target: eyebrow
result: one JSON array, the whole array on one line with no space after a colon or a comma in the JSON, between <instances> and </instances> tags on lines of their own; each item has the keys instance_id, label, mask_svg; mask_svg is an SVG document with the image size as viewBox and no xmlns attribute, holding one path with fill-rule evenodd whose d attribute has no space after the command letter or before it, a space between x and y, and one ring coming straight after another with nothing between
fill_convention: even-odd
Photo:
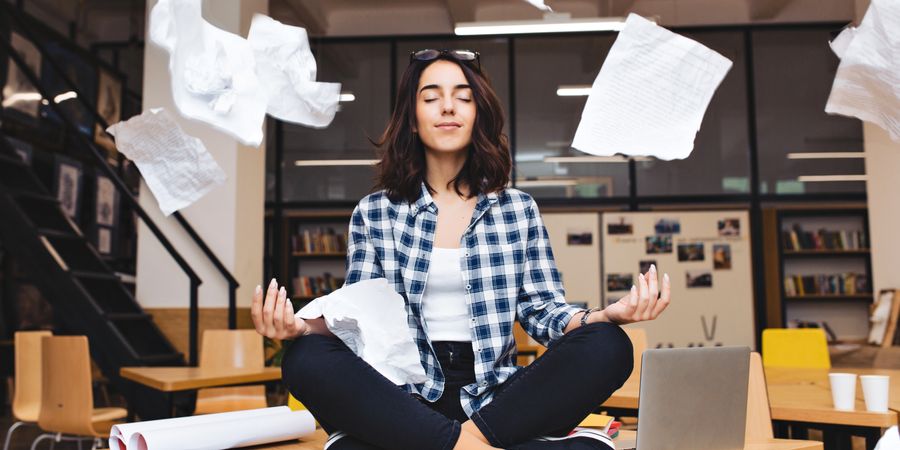
<instances>
[{"instance_id":1,"label":"eyebrow","mask_svg":"<svg viewBox=\"0 0 900 450\"><path fill-rule=\"evenodd\" d=\"M431 89L440 89L440 86L436 84L429 84L431 85L427 85L420 89L419 93L421 93L426 90ZM455 86L454 86L453 90L464 89L471 89L471 86L467 84L459 84Z\"/></svg>"}]
</instances>

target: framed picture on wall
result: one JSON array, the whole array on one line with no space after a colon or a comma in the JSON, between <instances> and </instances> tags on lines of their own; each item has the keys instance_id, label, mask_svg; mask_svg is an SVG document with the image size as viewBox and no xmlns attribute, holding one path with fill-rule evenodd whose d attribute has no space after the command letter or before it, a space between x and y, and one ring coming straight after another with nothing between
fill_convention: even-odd
<instances>
[{"instance_id":1,"label":"framed picture on wall","mask_svg":"<svg viewBox=\"0 0 900 450\"><path fill-rule=\"evenodd\" d=\"M98 226L117 227L118 217L119 195L111 179L99 174L96 178L96 196L95 221Z\"/></svg>"},{"instance_id":2,"label":"framed picture on wall","mask_svg":"<svg viewBox=\"0 0 900 450\"><path fill-rule=\"evenodd\" d=\"M17 111L21 115L35 119L39 117L39 109L41 102L41 97L37 90L10 56L8 60L6 82L2 91L3 109L9 111ZM36 76L40 77L41 71L41 55L38 49L28 40L16 32L10 32L10 43L16 53L24 60L25 64Z\"/></svg>"},{"instance_id":3,"label":"framed picture on wall","mask_svg":"<svg viewBox=\"0 0 900 450\"><path fill-rule=\"evenodd\" d=\"M78 212L80 207L81 181L83 173L82 165L76 161L60 156L56 156L55 161L55 192L63 210L72 220L77 220Z\"/></svg>"},{"instance_id":4,"label":"framed picture on wall","mask_svg":"<svg viewBox=\"0 0 900 450\"><path fill-rule=\"evenodd\" d=\"M103 117L107 124L112 125L120 121L121 117L121 110L123 86L121 80L116 77L110 72L101 68L98 72L98 88L97 103L98 113ZM117 150L113 139L99 123L95 124L94 137L95 142L102 147L107 150L109 159L113 161L117 161Z\"/></svg>"}]
</instances>

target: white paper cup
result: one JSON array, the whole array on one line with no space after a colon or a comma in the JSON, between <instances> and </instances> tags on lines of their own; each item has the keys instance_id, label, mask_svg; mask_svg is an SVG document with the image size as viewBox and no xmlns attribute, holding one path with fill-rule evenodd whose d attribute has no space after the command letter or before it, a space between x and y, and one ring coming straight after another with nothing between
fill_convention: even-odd
<instances>
[{"instance_id":1,"label":"white paper cup","mask_svg":"<svg viewBox=\"0 0 900 450\"><path fill-rule=\"evenodd\" d=\"M871 412L888 412L889 385L889 376L885 375L861 375L860 379L862 386L867 410Z\"/></svg>"},{"instance_id":2,"label":"white paper cup","mask_svg":"<svg viewBox=\"0 0 900 450\"><path fill-rule=\"evenodd\" d=\"M829 377L834 405L835 409L840 410L851 411L855 409L856 379L858 375L849 373L830 373Z\"/></svg>"}]
</instances>

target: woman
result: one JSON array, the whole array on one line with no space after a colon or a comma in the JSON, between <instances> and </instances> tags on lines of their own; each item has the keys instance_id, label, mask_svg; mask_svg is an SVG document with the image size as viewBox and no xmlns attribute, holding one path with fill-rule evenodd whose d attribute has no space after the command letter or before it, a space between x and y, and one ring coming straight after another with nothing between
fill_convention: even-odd
<instances>
[{"instance_id":1,"label":"woman","mask_svg":"<svg viewBox=\"0 0 900 450\"><path fill-rule=\"evenodd\" d=\"M425 50L413 53L398 90L397 105L379 145L384 153L378 166L380 190L360 200L351 217L346 284L384 276L406 300L410 333L415 339L428 380L418 385L395 386L356 355L326 329L323 319L305 321L295 317L284 290L273 279L265 293L258 286L251 309L257 331L273 339L297 338L283 359L283 378L290 392L310 409L330 436L326 448L333 450L362 449L526 449L557 448L610 449L612 443L601 433L592 430L569 432L626 381L632 369L632 346L619 324L655 319L669 304L668 275L659 284L654 266L624 298L606 308L586 310L566 304L563 289L537 205L529 195L507 187L511 166L500 103L480 68L479 54L467 50ZM514 321L550 350L528 367L515 367Z\"/></svg>"}]
</instances>

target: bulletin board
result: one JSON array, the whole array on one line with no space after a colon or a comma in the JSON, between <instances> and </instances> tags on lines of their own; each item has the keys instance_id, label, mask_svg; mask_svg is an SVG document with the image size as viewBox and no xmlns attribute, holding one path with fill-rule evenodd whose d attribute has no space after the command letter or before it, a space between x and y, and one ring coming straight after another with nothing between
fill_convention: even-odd
<instances>
[{"instance_id":1,"label":"bulletin board","mask_svg":"<svg viewBox=\"0 0 900 450\"><path fill-rule=\"evenodd\" d=\"M671 305L658 319L626 326L646 329L649 348L746 345L751 348L755 347L751 250L749 234L749 216L746 210L725 210L721 211L686 212L671 211L659 212L603 213L602 218L602 287L604 304L614 302L627 294L632 285L637 283L639 273L645 273L651 263L656 264L661 278L663 273L668 273L671 280Z\"/></svg>"}]
</instances>

